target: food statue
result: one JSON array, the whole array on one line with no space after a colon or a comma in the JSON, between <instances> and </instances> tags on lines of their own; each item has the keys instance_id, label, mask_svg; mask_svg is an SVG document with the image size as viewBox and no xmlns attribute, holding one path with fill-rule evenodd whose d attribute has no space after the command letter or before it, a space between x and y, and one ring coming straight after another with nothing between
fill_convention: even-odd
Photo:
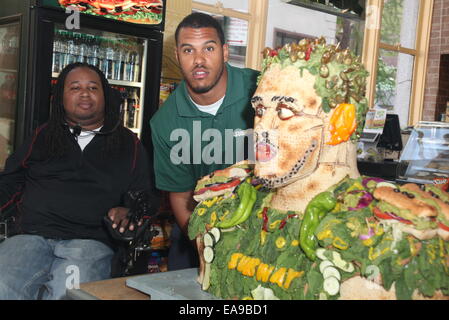
<instances>
[{"instance_id":1,"label":"food statue","mask_svg":"<svg viewBox=\"0 0 449 320\"><path fill-rule=\"evenodd\" d=\"M433 185L418 186L414 184L398 185L375 178L361 177L357 169L356 156L356 142L363 127L367 104L364 91L367 73L356 56L349 51L325 43L324 39L310 40L305 39L296 44L289 44L278 50L266 49L262 73L252 103L256 114L254 128L255 164L245 161L203 177L197 184L194 197L199 203L192 214L189 224L189 237L196 240L200 256L199 280L203 289L220 298L231 299L449 299L449 194Z\"/></svg>"}]
</instances>

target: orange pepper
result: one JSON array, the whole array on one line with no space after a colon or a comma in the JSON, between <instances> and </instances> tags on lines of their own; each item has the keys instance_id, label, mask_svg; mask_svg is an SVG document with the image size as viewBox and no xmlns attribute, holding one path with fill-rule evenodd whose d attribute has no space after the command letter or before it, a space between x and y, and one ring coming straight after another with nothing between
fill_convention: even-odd
<instances>
[{"instance_id":1,"label":"orange pepper","mask_svg":"<svg viewBox=\"0 0 449 320\"><path fill-rule=\"evenodd\" d=\"M342 103L335 110L331 117L330 122L330 128L331 138L329 142L326 143L329 145L337 145L343 142L348 141L351 135L353 134L357 127L356 118L356 109L354 104Z\"/></svg>"}]
</instances>

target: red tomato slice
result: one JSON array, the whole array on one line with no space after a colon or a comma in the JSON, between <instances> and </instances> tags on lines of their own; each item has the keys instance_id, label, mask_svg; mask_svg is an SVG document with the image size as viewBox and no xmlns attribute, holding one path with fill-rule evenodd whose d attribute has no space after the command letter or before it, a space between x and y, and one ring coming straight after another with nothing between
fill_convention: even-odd
<instances>
[{"instance_id":1,"label":"red tomato slice","mask_svg":"<svg viewBox=\"0 0 449 320\"><path fill-rule=\"evenodd\" d=\"M373 210L373 212L378 218L387 220L390 219L396 220L408 225L413 225L413 222L409 220L402 218L393 214L386 213L382 212L379 208L375 207Z\"/></svg>"},{"instance_id":2,"label":"red tomato slice","mask_svg":"<svg viewBox=\"0 0 449 320\"><path fill-rule=\"evenodd\" d=\"M381 211L379 208L375 207L374 206L373 211L374 215L379 218L382 219L388 220L390 219L394 219L393 217Z\"/></svg>"},{"instance_id":3,"label":"red tomato slice","mask_svg":"<svg viewBox=\"0 0 449 320\"><path fill-rule=\"evenodd\" d=\"M449 232L449 226L447 226L440 222L438 222L438 227L444 230Z\"/></svg>"},{"instance_id":4,"label":"red tomato slice","mask_svg":"<svg viewBox=\"0 0 449 320\"><path fill-rule=\"evenodd\" d=\"M230 188L236 186L240 183L240 179L237 179L230 182L222 184L215 186L210 187L209 190L214 191L219 191L221 190Z\"/></svg>"}]
</instances>

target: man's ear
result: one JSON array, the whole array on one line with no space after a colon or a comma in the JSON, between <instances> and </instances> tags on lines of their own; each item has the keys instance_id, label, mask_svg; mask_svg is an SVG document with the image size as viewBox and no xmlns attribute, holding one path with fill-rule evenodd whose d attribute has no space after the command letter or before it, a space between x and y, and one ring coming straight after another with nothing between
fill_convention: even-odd
<instances>
[{"instance_id":1,"label":"man's ear","mask_svg":"<svg viewBox=\"0 0 449 320\"><path fill-rule=\"evenodd\" d=\"M223 52L224 62L228 62L229 58L229 46L228 44L224 44L223 47Z\"/></svg>"}]
</instances>

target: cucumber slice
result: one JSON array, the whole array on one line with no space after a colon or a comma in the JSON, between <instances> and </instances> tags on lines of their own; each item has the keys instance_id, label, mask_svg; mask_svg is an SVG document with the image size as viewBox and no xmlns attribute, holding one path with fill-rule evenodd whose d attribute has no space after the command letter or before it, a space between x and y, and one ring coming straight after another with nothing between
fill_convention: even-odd
<instances>
[{"instance_id":1,"label":"cucumber slice","mask_svg":"<svg viewBox=\"0 0 449 320\"><path fill-rule=\"evenodd\" d=\"M204 276L202 284L202 290L207 290L210 286L210 279L211 265L210 263L206 263L205 266Z\"/></svg>"},{"instance_id":2,"label":"cucumber slice","mask_svg":"<svg viewBox=\"0 0 449 320\"><path fill-rule=\"evenodd\" d=\"M354 266L353 264L342 259L340 254L337 252L333 252L332 260L335 265L335 266L343 271L350 273L354 272Z\"/></svg>"},{"instance_id":3,"label":"cucumber slice","mask_svg":"<svg viewBox=\"0 0 449 320\"><path fill-rule=\"evenodd\" d=\"M338 279L334 277L328 277L330 278L326 278L323 283L323 288L325 292L331 296L337 295L339 293L340 287L340 283Z\"/></svg>"},{"instance_id":4,"label":"cucumber slice","mask_svg":"<svg viewBox=\"0 0 449 320\"><path fill-rule=\"evenodd\" d=\"M339 271L334 267L330 266L326 267L322 273L323 273L323 278L326 279L332 277L333 277L340 281L341 280L341 276Z\"/></svg>"},{"instance_id":5,"label":"cucumber slice","mask_svg":"<svg viewBox=\"0 0 449 320\"><path fill-rule=\"evenodd\" d=\"M257 288L252 290L251 293L253 297L254 300L264 300L264 293L265 289L260 285L259 284Z\"/></svg>"},{"instance_id":6,"label":"cucumber slice","mask_svg":"<svg viewBox=\"0 0 449 320\"><path fill-rule=\"evenodd\" d=\"M386 182L380 182L376 185L376 189L378 187L389 187L394 189L398 187L392 183Z\"/></svg>"},{"instance_id":7,"label":"cucumber slice","mask_svg":"<svg viewBox=\"0 0 449 320\"><path fill-rule=\"evenodd\" d=\"M329 261L330 260L326 260L321 262L319 268L321 273L323 273L325 268L330 267L334 267L334 266L333 262Z\"/></svg>"},{"instance_id":8,"label":"cucumber slice","mask_svg":"<svg viewBox=\"0 0 449 320\"><path fill-rule=\"evenodd\" d=\"M327 300L327 294L323 292L320 292L319 295L319 300Z\"/></svg>"},{"instance_id":9,"label":"cucumber slice","mask_svg":"<svg viewBox=\"0 0 449 320\"><path fill-rule=\"evenodd\" d=\"M221 232L220 232L219 228L215 227L211 229L210 232L214 237L215 239L215 243L216 243L220 240L221 236Z\"/></svg>"},{"instance_id":10,"label":"cucumber slice","mask_svg":"<svg viewBox=\"0 0 449 320\"><path fill-rule=\"evenodd\" d=\"M327 249L321 248L320 248L315 251L315 252L318 258L322 260L330 260L325 256L326 250Z\"/></svg>"},{"instance_id":11,"label":"cucumber slice","mask_svg":"<svg viewBox=\"0 0 449 320\"><path fill-rule=\"evenodd\" d=\"M204 258L206 263L211 263L213 261L214 257L214 252L212 247L208 246L204 248L203 255Z\"/></svg>"},{"instance_id":12,"label":"cucumber slice","mask_svg":"<svg viewBox=\"0 0 449 320\"><path fill-rule=\"evenodd\" d=\"M208 233L204 234L203 238L204 244L207 247L213 247L215 244L216 243L215 238L209 231Z\"/></svg>"}]
</instances>

